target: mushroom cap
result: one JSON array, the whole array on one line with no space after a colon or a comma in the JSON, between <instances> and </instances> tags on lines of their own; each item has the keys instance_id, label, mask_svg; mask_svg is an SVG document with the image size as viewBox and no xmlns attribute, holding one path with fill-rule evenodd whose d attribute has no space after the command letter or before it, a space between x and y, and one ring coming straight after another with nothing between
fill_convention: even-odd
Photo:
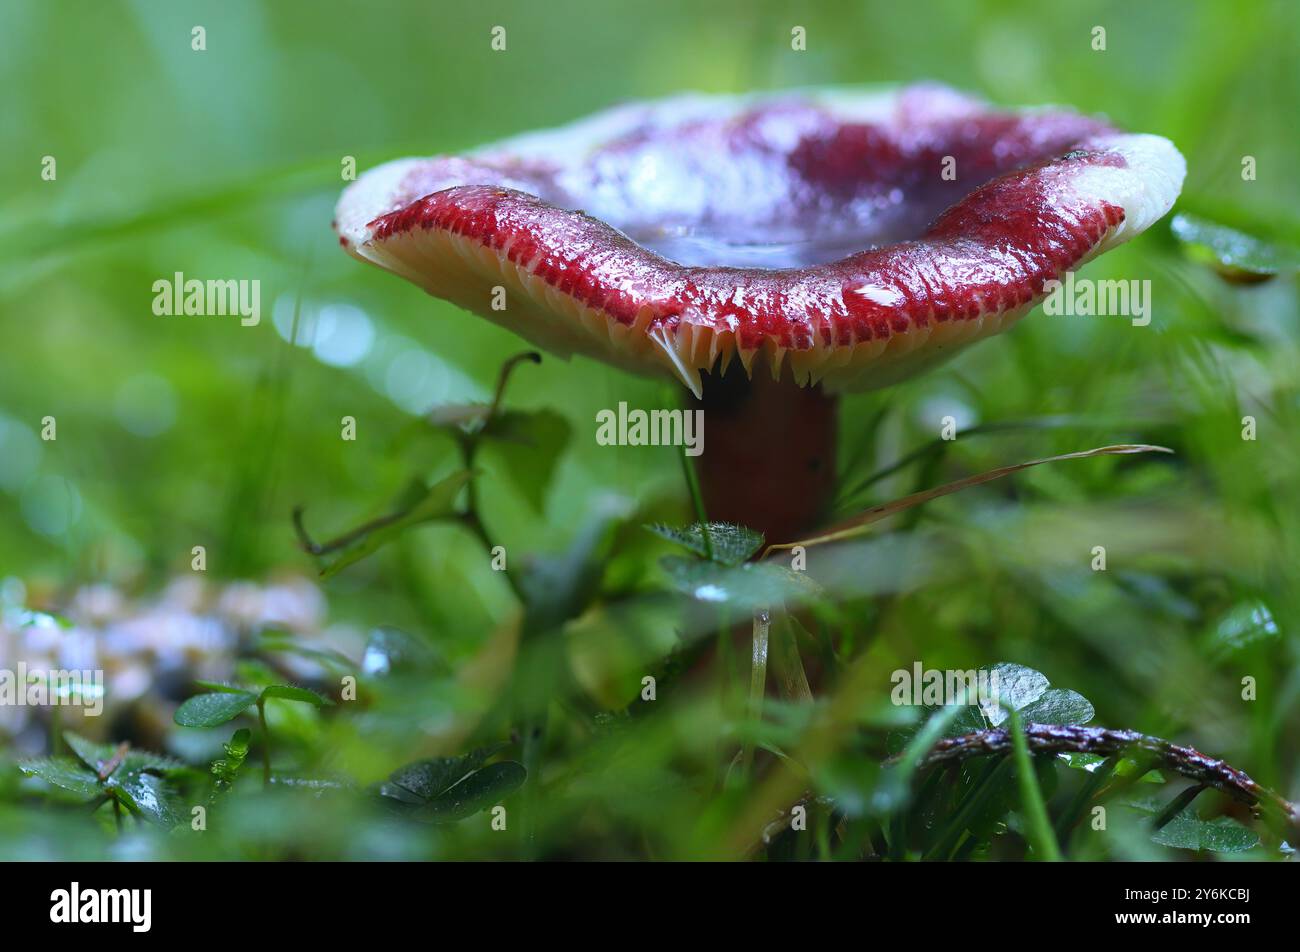
<instances>
[{"instance_id":1,"label":"mushroom cap","mask_svg":"<svg viewBox=\"0 0 1300 952\"><path fill-rule=\"evenodd\" d=\"M345 250L514 331L559 356L581 353L639 373L674 375L699 395L701 371L723 370L736 358L750 374L759 363L779 377L786 362L798 384L822 383L828 390L865 390L899 381L1014 323L1047 294L1046 283L1144 230L1169 210L1181 189L1186 163L1164 137L1121 133L1102 121L1060 109L999 110L946 88L927 85L887 91L814 91L763 97L689 95L614 108L560 129L517 137L468 155L392 161L366 173L343 192L334 224Z\"/></svg>"}]
</instances>

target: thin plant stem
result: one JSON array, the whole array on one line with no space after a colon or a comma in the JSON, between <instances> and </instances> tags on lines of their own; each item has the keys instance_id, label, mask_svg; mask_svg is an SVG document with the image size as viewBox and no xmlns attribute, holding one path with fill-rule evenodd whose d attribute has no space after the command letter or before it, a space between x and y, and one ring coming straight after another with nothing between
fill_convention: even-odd
<instances>
[{"instance_id":1,"label":"thin plant stem","mask_svg":"<svg viewBox=\"0 0 1300 952\"><path fill-rule=\"evenodd\" d=\"M972 426L960 432L963 438L975 435L1041 429L1055 429L1073 426L1079 428L1089 425L1096 425L1098 421L1076 416L1059 415L1013 421L1000 421ZM937 438L909 452L892 463L866 477L851 489L841 494L835 504L840 507L848 506L862 493L871 486L918 461L946 448L948 441Z\"/></svg>"},{"instance_id":2,"label":"thin plant stem","mask_svg":"<svg viewBox=\"0 0 1300 952\"><path fill-rule=\"evenodd\" d=\"M500 370L497 383L485 422L495 417L503 400L505 389L512 372L517 365L526 361L536 364L543 362L540 353L530 351L517 354L506 360Z\"/></svg>"},{"instance_id":3,"label":"thin plant stem","mask_svg":"<svg viewBox=\"0 0 1300 952\"><path fill-rule=\"evenodd\" d=\"M712 561L714 553L706 512L697 475L688 456L684 452L681 457L681 463L698 524L700 525L704 543L706 559Z\"/></svg>"},{"instance_id":4,"label":"thin plant stem","mask_svg":"<svg viewBox=\"0 0 1300 952\"><path fill-rule=\"evenodd\" d=\"M1153 822L1153 830L1160 830L1176 817L1182 810L1186 809L1197 796L1207 787L1203 784L1196 784L1183 791L1171 801Z\"/></svg>"},{"instance_id":5,"label":"thin plant stem","mask_svg":"<svg viewBox=\"0 0 1300 952\"><path fill-rule=\"evenodd\" d=\"M754 613L753 623L751 673L748 710L748 716L751 721L756 721L761 717L764 699L770 628L770 613L764 609ZM752 738L746 737L742 747L742 776L748 778L751 772L754 753Z\"/></svg>"},{"instance_id":6,"label":"thin plant stem","mask_svg":"<svg viewBox=\"0 0 1300 952\"><path fill-rule=\"evenodd\" d=\"M491 424L500 411L507 385L515 368L524 361L540 365L542 359L539 353L530 351L517 354L506 360L501 367L492 400L480 426L462 434L457 441L465 471L473 472L482 430ZM471 477L466 487L466 508L460 517L461 521L479 540L490 553L497 547L480 514L476 481ZM521 584L516 574L508 565L503 575L522 604L525 600Z\"/></svg>"},{"instance_id":7,"label":"thin plant stem","mask_svg":"<svg viewBox=\"0 0 1300 952\"><path fill-rule=\"evenodd\" d=\"M388 514L366 522L331 540L320 543L315 542L307 531L303 519L304 510L302 506L296 506L292 513L293 525L301 547L310 554L316 556L325 555L343 548L379 529L405 518L408 514L408 509Z\"/></svg>"},{"instance_id":8,"label":"thin plant stem","mask_svg":"<svg viewBox=\"0 0 1300 952\"><path fill-rule=\"evenodd\" d=\"M265 715L265 698L258 697L257 704L259 722L262 732L262 750L264 787L270 787L271 777L270 734Z\"/></svg>"}]
</instances>

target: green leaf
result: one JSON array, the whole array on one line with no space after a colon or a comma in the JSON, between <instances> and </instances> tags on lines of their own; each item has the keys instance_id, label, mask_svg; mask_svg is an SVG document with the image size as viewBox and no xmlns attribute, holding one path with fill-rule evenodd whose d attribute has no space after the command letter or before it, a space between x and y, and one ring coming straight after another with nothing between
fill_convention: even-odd
<instances>
[{"instance_id":1,"label":"green leaf","mask_svg":"<svg viewBox=\"0 0 1300 952\"><path fill-rule=\"evenodd\" d=\"M764 537L758 532L735 524L709 522L707 526L708 536L713 551L712 560L726 566L736 566L748 561L763 545ZM698 523L683 527L673 527L662 524L652 524L644 526L647 530L663 538L682 546L702 558L708 557L705 543L704 528Z\"/></svg>"},{"instance_id":2,"label":"green leaf","mask_svg":"<svg viewBox=\"0 0 1300 952\"><path fill-rule=\"evenodd\" d=\"M333 702L311 690L285 684L275 684L267 687L261 692L262 699L275 698L311 704L317 707L321 707L332 704Z\"/></svg>"},{"instance_id":3,"label":"green leaf","mask_svg":"<svg viewBox=\"0 0 1300 952\"><path fill-rule=\"evenodd\" d=\"M1020 709L1024 722L1059 725L1087 724L1095 716L1095 710L1089 701L1081 695L1071 690L1051 688L1033 702Z\"/></svg>"},{"instance_id":4,"label":"green leaf","mask_svg":"<svg viewBox=\"0 0 1300 952\"><path fill-rule=\"evenodd\" d=\"M481 431L485 449L503 465L491 467L493 472L510 482L536 512L544 512L545 498L559 460L571 438L571 426L564 417L552 410L545 409L536 411L499 411Z\"/></svg>"},{"instance_id":5,"label":"green leaf","mask_svg":"<svg viewBox=\"0 0 1300 952\"><path fill-rule=\"evenodd\" d=\"M1176 815L1172 820L1159 830L1152 834L1152 841L1169 847L1206 852L1230 853L1246 851L1258 845L1260 841L1258 834L1226 816L1220 816L1208 821L1195 816L1191 811L1185 810Z\"/></svg>"},{"instance_id":6,"label":"green leaf","mask_svg":"<svg viewBox=\"0 0 1300 952\"><path fill-rule=\"evenodd\" d=\"M819 597L822 593L822 588L805 574L771 562L747 563L731 567L684 557L668 556L659 561L673 587L697 601L712 604L731 604L743 611L750 611L783 601L791 607Z\"/></svg>"},{"instance_id":7,"label":"green leaf","mask_svg":"<svg viewBox=\"0 0 1300 952\"><path fill-rule=\"evenodd\" d=\"M60 757L22 761L17 764L18 768L24 775L42 780L51 785L72 793L82 800L89 801L100 795L102 791L96 774L92 773L82 764L70 758Z\"/></svg>"},{"instance_id":8,"label":"green leaf","mask_svg":"<svg viewBox=\"0 0 1300 952\"><path fill-rule=\"evenodd\" d=\"M113 774L149 771L162 774L180 773L191 769L174 758L142 750L128 748ZM119 745L95 743L71 731L64 731L62 736L65 743L97 778L102 768L117 758Z\"/></svg>"},{"instance_id":9,"label":"green leaf","mask_svg":"<svg viewBox=\"0 0 1300 952\"><path fill-rule=\"evenodd\" d=\"M1234 273L1257 276L1271 276L1300 270L1300 249L1241 231L1183 211L1171 220L1171 231L1192 258L1228 271L1230 276Z\"/></svg>"},{"instance_id":10,"label":"green leaf","mask_svg":"<svg viewBox=\"0 0 1300 952\"><path fill-rule=\"evenodd\" d=\"M214 727L227 722L240 715L251 704L258 700L256 695L246 691L237 692L216 692L197 695L188 699L179 706L174 715L174 722L181 726L204 728Z\"/></svg>"},{"instance_id":11,"label":"green leaf","mask_svg":"<svg viewBox=\"0 0 1300 952\"><path fill-rule=\"evenodd\" d=\"M506 761L489 765L465 778L432 801L417 814L420 818L434 822L452 822L463 819L496 804L505 797L522 787L527 777L527 772L521 763Z\"/></svg>"},{"instance_id":12,"label":"green leaf","mask_svg":"<svg viewBox=\"0 0 1300 952\"><path fill-rule=\"evenodd\" d=\"M192 772L193 768L175 758L146 751L132 749L127 754L120 770L126 772L146 771L169 777Z\"/></svg>"},{"instance_id":13,"label":"green leaf","mask_svg":"<svg viewBox=\"0 0 1300 952\"><path fill-rule=\"evenodd\" d=\"M386 783L382 784L379 791L381 795L404 803L423 804L437 797L469 774L478 769L505 745L498 745L493 747L479 748L464 756L436 758L412 763L393 772Z\"/></svg>"},{"instance_id":14,"label":"green leaf","mask_svg":"<svg viewBox=\"0 0 1300 952\"><path fill-rule=\"evenodd\" d=\"M149 773L130 773L123 777L114 776L107 785L107 789L131 810L151 821L167 827L173 826L178 822L181 811L174 794L164 779Z\"/></svg>"},{"instance_id":15,"label":"green leaf","mask_svg":"<svg viewBox=\"0 0 1300 952\"><path fill-rule=\"evenodd\" d=\"M1001 662L988 669L991 677L996 676L996 694L999 705L989 705L980 709L992 727L1002 726L1008 717L1008 710L1019 711L1024 722L1062 725L1085 724L1093 718L1095 711L1090 702L1077 692L1049 687L1050 683L1044 674L1033 669L1013 663Z\"/></svg>"},{"instance_id":16,"label":"green leaf","mask_svg":"<svg viewBox=\"0 0 1300 952\"><path fill-rule=\"evenodd\" d=\"M979 696L980 704L960 705L959 712L950 722L943 736L952 737L1005 725L1009 710L1019 711L1025 723L1065 724L1084 724L1091 720L1095 713L1092 705L1086 698L1071 690L1051 688L1046 676L1031 668L1010 662L1000 662L977 671L977 692L990 692L992 697ZM890 749L896 750L920 728L912 726L890 734ZM925 709L930 715L946 710L948 706L927 705ZM1084 765L1070 758L1093 755L1066 755L1072 767ZM1103 758L1097 757L1094 761L1099 763Z\"/></svg>"},{"instance_id":17,"label":"green leaf","mask_svg":"<svg viewBox=\"0 0 1300 952\"><path fill-rule=\"evenodd\" d=\"M1227 816L1218 816L1211 820L1201 819L1191 805L1178 812L1162 827L1151 834L1152 841L1164 846L1201 852L1214 852L1229 853L1247 851L1260 843L1259 834ZM1164 804L1151 797L1129 799L1128 806L1155 817L1164 810Z\"/></svg>"},{"instance_id":18,"label":"green leaf","mask_svg":"<svg viewBox=\"0 0 1300 952\"><path fill-rule=\"evenodd\" d=\"M1022 665L1000 661L987 669L990 675L990 688L995 691L997 703L980 708L992 727L1001 726L1007 719L1009 710L1021 710L1035 702L1044 695L1050 684L1048 678L1040 672Z\"/></svg>"},{"instance_id":19,"label":"green leaf","mask_svg":"<svg viewBox=\"0 0 1300 952\"><path fill-rule=\"evenodd\" d=\"M109 761L115 756L117 751L115 745L105 744L97 744L71 731L64 731L62 737L64 741L86 767L98 775L101 765Z\"/></svg>"},{"instance_id":20,"label":"green leaf","mask_svg":"<svg viewBox=\"0 0 1300 952\"><path fill-rule=\"evenodd\" d=\"M454 515L455 500L472 475L468 470L454 473L430 487L422 500L394 520L374 529L342 551L340 555L322 569L320 574L322 579L329 579L347 567L367 557L393 541L405 531L421 524Z\"/></svg>"}]
</instances>

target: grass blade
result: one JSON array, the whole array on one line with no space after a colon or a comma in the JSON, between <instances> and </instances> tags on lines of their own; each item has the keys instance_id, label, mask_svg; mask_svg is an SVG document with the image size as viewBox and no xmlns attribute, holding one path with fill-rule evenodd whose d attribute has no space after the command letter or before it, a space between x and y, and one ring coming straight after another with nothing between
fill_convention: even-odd
<instances>
[{"instance_id":1,"label":"grass blade","mask_svg":"<svg viewBox=\"0 0 1300 952\"><path fill-rule=\"evenodd\" d=\"M1029 752L1019 711L1012 710L1010 717L1010 725L1013 741L1013 754L1025 813L1027 837L1034 852L1040 860L1055 862L1061 861L1059 848L1050 823Z\"/></svg>"},{"instance_id":2,"label":"grass blade","mask_svg":"<svg viewBox=\"0 0 1300 952\"><path fill-rule=\"evenodd\" d=\"M1049 463L1107 455L1126 455L1152 452L1173 453L1169 448L1147 444L1115 444L1082 451L1033 460L997 468L875 506L843 522L836 524L818 536L794 542L770 545L765 553L802 546L806 547L854 537L863 533L871 524L937 498L992 481L1032 467Z\"/></svg>"}]
</instances>

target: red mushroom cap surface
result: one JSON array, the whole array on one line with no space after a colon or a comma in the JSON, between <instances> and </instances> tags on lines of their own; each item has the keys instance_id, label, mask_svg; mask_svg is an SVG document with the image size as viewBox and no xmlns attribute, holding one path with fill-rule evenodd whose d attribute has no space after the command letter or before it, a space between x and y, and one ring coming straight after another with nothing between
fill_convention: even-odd
<instances>
[{"instance_id":1,"label":"red mushroom cap surface","mask_svg":"<svg viewBox=\"0 0 1300 952\"><path fill-rule=\"evenodd\" d=\"M757 361L778 377L787 363L794 380L835 391L871 389L901 380L1014 323L1047 293L1046 283L1141 232L1169 210L1180 191L1186 164L1164 137L1119 132L1100 120L1057 109L1000 110L942 87L922 86L887 92L818 91L756 98L689 96L619 107L558 130L526 135L465 156L401 160L376 167L346 189L336 211L335 227L346 250L514 331L534 344L562 356L577 352L641 373L674 375L699 395L701 371L724 370L736 358L751 373ZM504 309L492 308L496 287L506 289Z\"/></svg>"}]
</instances>

